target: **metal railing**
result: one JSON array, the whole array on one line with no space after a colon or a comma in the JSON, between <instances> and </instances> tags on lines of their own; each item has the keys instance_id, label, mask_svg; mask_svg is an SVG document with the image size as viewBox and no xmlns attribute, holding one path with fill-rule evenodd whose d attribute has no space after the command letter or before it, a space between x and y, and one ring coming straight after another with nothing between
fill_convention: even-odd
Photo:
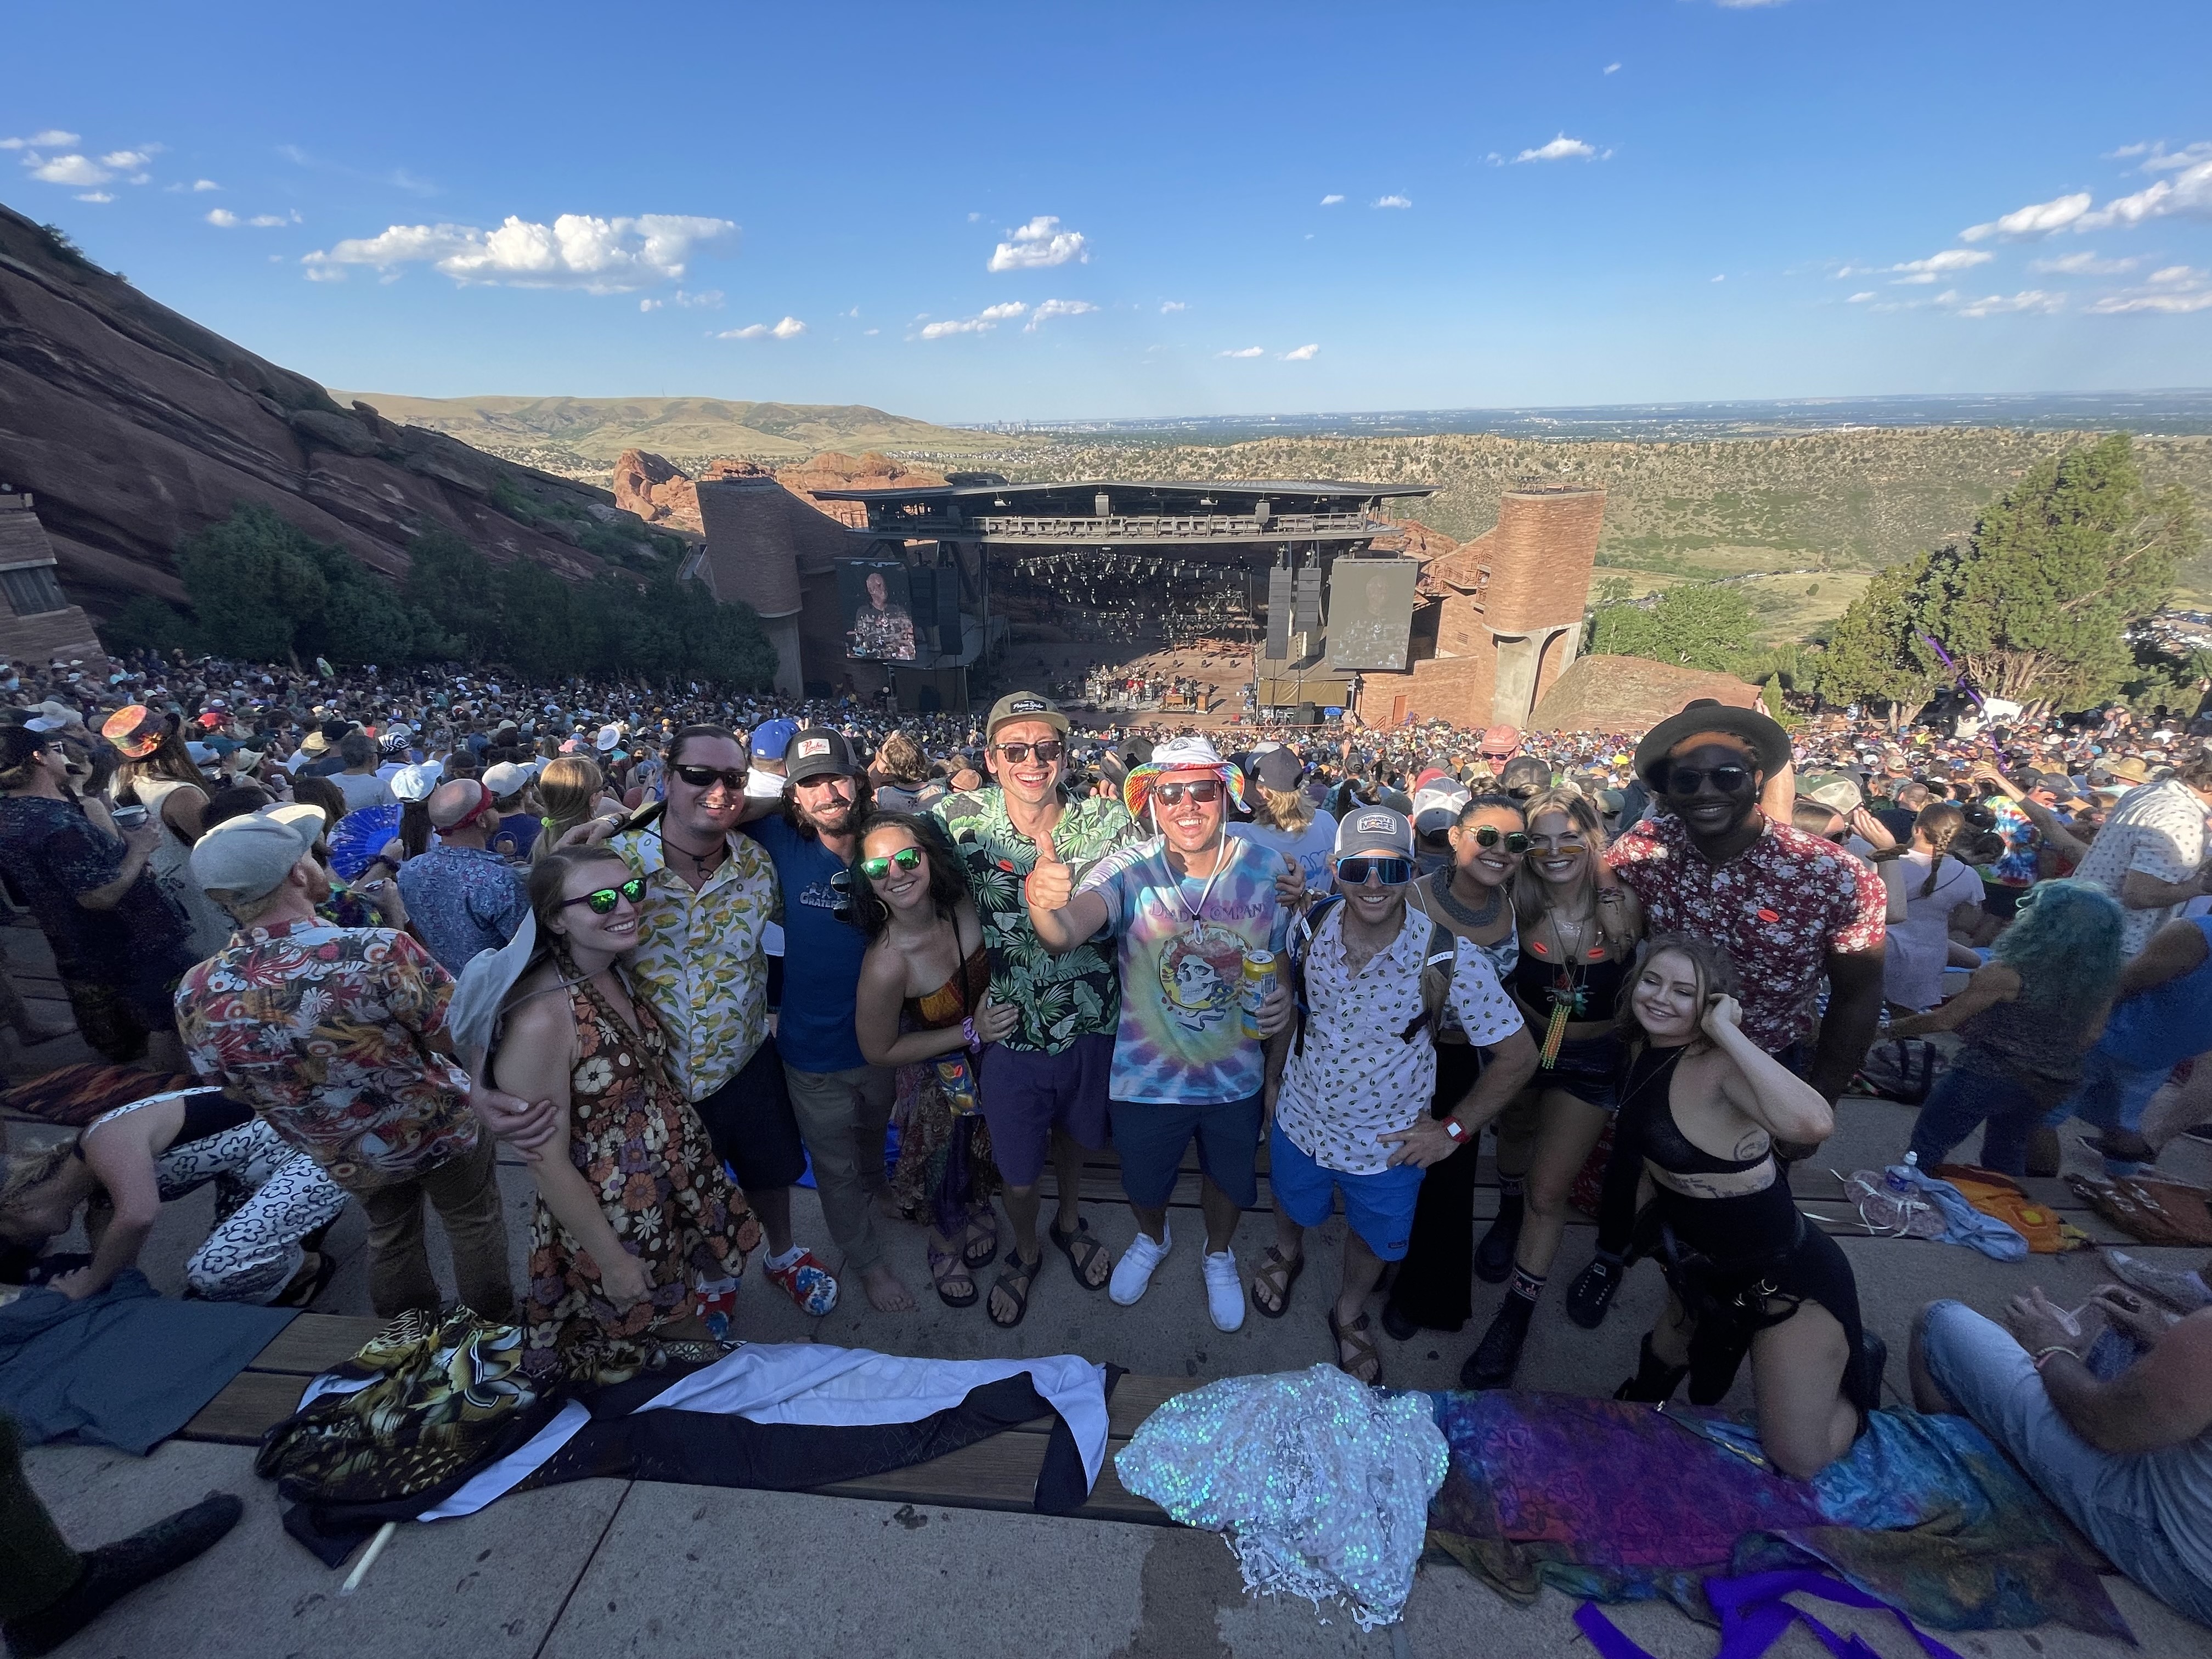
<instances>
[{"instance_id":1,"label":"metal railing","mask_svg":"<svg viewBox=\"0 0 2212 1659\"><path fill-rule=\"evenodd\" d=\"M973 528L994 539L1088 542L1131 540L1243 540L1380 534L1387 526L1361 512L1334 514L1276 514L1263 520L1255 515L1055 517L996 515L979 516L971 521Z\"/></svg>"}]
</instances>

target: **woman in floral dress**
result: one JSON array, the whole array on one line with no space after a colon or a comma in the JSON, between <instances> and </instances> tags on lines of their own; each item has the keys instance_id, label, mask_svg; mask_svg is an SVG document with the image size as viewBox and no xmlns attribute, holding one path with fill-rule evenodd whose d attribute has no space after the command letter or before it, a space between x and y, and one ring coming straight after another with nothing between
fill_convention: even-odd
<instances>
[{"instance_id":1,"label":"woman in floral dress","mask_svg":"<svg viewBox=\"0 0 2212 1659\"><path fill-rule=\"evenodd\" d=\"M550 1098L571 1115L568 1159L543 1158L532 1167L539 1194L533 1212L526 1309L526 1369L534 1376L610 1384L665 1364L712 1358L719 1352L708 1315L726 1310L759 1230L742 1197L727 1182L701 1121L665 1069L665 1037L645 1002L632 996L620 962L638 943L637 883L619 857L592 848L550 852L533 868L528 885L541 953L506 998L502 1028L487 1060L488 1081L528 1099Z\"/></svg>"}]
</instances>

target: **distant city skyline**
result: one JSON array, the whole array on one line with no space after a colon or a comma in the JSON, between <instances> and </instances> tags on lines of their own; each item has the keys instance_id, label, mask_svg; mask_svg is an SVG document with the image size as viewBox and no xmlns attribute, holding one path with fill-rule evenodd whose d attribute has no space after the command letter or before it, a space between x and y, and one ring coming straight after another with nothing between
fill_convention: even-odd
<instances>
[{"instance_id":1,"label":"distant city skyline","mask_svg":"<svg viewBox=\"0 0 2212 1659\"><path fill-rule=\"evenodd\" d=\"M94 51L80 9L34 0L12 12L17 76L0 133L0 197L180 313L323 383L424 395L695 396L874 407L950 423L1254 416L1315 410L1526 410L1954 393L2009 395L2212 386L2212 11L2178 0L2107 6L2085 39L2081 13L2046 0L1928 7L1895 0L1601 0L1579 7L1128 4L1113 10L852 5L805 33L787 10L678 3L634 16L571 3L435 8L401 0L362 16L239 3L185 12L139 0L104 9Z\"/></svg>"}]
</instances>

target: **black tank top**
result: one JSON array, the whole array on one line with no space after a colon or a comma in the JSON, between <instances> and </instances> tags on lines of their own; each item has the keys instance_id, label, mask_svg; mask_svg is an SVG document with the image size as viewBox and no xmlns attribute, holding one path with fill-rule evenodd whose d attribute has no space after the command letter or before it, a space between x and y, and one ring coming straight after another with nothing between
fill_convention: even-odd
<instances>
[{"instance_id":1,"label":"black tank top","mask_svg":"<svg viewBox=\"0 0 2212 1659\"><path fill-rule=\"evenodd\" d=\"M1755 1191L1717 1198L1692 1196L1660 1184L1653 1195L1660 1216L1688 1247L1721 1262L1754 1263L1772 1261L1796 1246L1802 1224L1789 1186L1778 1171L1771 1185ZM1639 1158L1673 1175L1741 1175L1769 1162L1771 1151L1744 1161L1717 1157L1688 1141L1674 1119L1669 1097L1674 1073L1686 1049L1646 1047L1632 1058L1623 1075L1619 1135Z\"/></svg>"},{"instance_id":2,"label":"black tank top","mask_svg":"<svg viewBox=\"0 0 2212 1659\"><path fill-rule=\"evenodd\" d=\"M1680 1130L1672 1111L1669 1097L1674 1068L1686 1048L1676 1048L1662 1049L1647 1046L1630 1060L1622 1086L1622 1099L1635 1096L1645 1109L1643 1117L1643 1156L1663 1170L1678 1175L1741 1174L1759 1168L1771 1154L1765 1151L1747 1161L1718 1157L1689 1141Z\"/></svg>"},{"instance_id":3,"label":"black tank top","mask_svg":"<svg viewBox=\"0 0 2212 1659\"><path fill-rule=\"evenodd\" d=\"M1531 952L1525 941L1511 975L1511 988L1527 1006L1541 1017L1548 1015L1555 1002L1554 994L1576 996L1567 1018L1577 1022L1611 1020L1627 976L1627 964L1616 960L1586 961L1569 967Z\"/></svg>"}]
</instances>

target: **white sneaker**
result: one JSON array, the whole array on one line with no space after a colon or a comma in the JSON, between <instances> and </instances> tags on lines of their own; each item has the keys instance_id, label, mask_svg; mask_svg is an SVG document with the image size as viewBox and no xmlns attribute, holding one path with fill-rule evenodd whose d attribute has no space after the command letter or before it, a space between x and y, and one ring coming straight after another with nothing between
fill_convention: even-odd
<instances>
[{"instance_id":1,"label":"white sneaker","mask_svg":"<svg viewBox=\"0 0 2212 1659\"><path fill-rule=\"evenodd\" d=\"M1131 1306L1143 1296L1158 1265L1172 1248L1171 1228L1164 1222L1162 1239L1156 1243L1141 1230L1124 1249L1113 1271L1109 1285L1109 1298L1118 1305Z\"/></svg>"},{"instance_id":2,"label":"white sneaker","mask_svg":"<svg viewBox=\"0 0 2212 1659\"><path fill-rule=\"evenodd\" d=\"M1218 1328L1225 1333L1238 1330L1244 1320L1245 1301L1243 1285L1233 1250L1202 1255L1202 1270L1211 1317Z\"/></svg>"}]
</instances>

